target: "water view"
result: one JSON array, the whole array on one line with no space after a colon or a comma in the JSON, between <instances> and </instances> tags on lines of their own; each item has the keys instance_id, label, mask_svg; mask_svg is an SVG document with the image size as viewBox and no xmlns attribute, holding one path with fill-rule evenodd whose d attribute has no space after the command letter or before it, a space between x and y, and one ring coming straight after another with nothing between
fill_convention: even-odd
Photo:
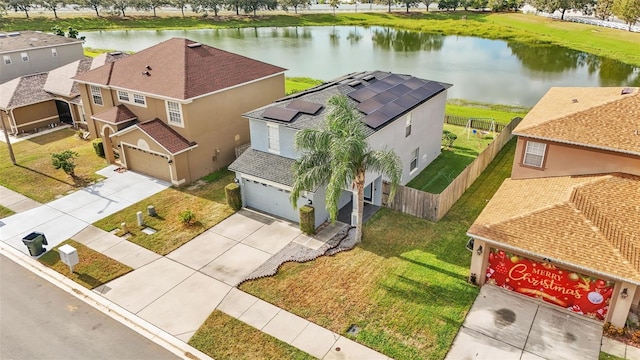
<instances>
[{"instance_id":1,"label":"water view","mask_svg":"<svg viewBox=\"0 0 640 360\"><path fill-rule=\"evenodd\" d=\"M325 80L330 80L347 73L365 70L380 70L411 74L418 77L454 84L449 91L449 98L460 98L482 102L533 106L551 86L640 86L640 68L605 58L556 46L534 46L520 43L471 37L447 36L379 27L334 26L330 27L263 28L179 30L142 30L86 32L86 47L138 51L173 37L184 37L212 46L287 68L286 77L302 76Z\"/></svg>"}]
</instances>

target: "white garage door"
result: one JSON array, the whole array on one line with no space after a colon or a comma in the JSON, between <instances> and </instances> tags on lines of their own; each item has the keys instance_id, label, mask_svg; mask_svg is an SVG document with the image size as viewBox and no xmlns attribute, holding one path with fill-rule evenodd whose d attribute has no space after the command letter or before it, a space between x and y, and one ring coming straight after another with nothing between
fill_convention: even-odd
<instances>
[{"instance_id":1,"label":"white garage door","mask_svg":"<svg viewBox=\"0 0 640 360\"><path fill-rule=\"evenodd\" d=\"M290 220L295 222L299 222L299 215L298 210L294 210L289 201L290 192L260 182L244 179L245 202L245 206L270 214Z\"/></svg>"}]
</instances>

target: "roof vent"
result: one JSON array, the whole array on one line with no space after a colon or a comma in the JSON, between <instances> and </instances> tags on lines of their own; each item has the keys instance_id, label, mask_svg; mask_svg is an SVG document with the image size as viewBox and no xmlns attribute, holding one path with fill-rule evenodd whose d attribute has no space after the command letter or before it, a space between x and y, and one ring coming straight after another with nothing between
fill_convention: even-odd
<instances>
[{"instance_id":1,"label":"roof vent","mask_svg":"<svg viewBox=\"0 0 640 360\"><path fill-rule=\"evenodd\" d=\"M122 51L112 51L114 52L110 52L107 54L113 56L122 55Z\"/></svg>"},{"instance_id":2,"label":"roof vent","mask_svg":"<svg viewBox=\"0 0 640 360\"><path fill-rule=\"evenodd\" d=\"M150 76L151 75L149 71L143 71L142 74L148 76Z\"/></svg>"},{"instance_id":3,"label":"roof vent","mask_svg":"<svg viewBox=\"0 0 640 360\"><path fill-rule=\"evenodd\" d=\"M186 47L193 48L201 47L203 45L200 43L191 43L186 45L188 46Z\"/></svg>"},{"instance_id":4,"label":"roof vent","mask_svg":"<svg viewBox=\"0 0 640 360\"><path fill-rule=\"evenodd\" d=\"M572 103L578 103L578 99L577 98L573 98L575 99L572 99Z\"/></svg>"},{"instance_id":5,"label":"roof vent","mask_svg":"<svg viewBox=\"0 0 640 360\"><path fill-rule=\"evenodd\" d=\"M623 88L621 92L621 95L631 94L633 93L633 89L629 87L625 87L627 88Z\"/></svg>"},{"instance_id":6,"label":"roof vent","mask_svg":"<svg viewBox=\"0 0 640 360\"><path fill-rule=\"evenodd\" d=\"M11 37L14 36L18 36L21 34L18 32L11 32L6 35Z\"/></svg>"},{"instance_id":7,"label":"roof vent","mask_svg":"<svg viewBox=\"0 0 640 360\"><path fill-rule=\"evenodd\" d=\"M148 70L152 70L151 66L150 65L146 65L145 69L146 68Z\"/></svg>"}]
</instances>

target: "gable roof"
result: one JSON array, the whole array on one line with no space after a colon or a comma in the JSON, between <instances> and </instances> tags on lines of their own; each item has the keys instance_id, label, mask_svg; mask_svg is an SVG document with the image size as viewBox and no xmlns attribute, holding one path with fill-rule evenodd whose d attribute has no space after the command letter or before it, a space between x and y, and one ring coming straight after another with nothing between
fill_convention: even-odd
<instances>
[{"instance_id":1,"label":"gable roof","mask_svg":"<svg viewBox=\"0 0 640 360\"><path fill-rule=\"evenodd\" d=\"M137 116L124 104L120 104L120 105L110 108L100 113L92 115L92 118L98 120L109 123L116 124L133 120L137 120Z\"/></svg>"},{"instance_id":2,"label":"gable roof","mask_svg":"<svg viewBox=\"0 0 640 360\"><path fill-rule=\"evenodd\" d=\"M9 81L0 85L0 108L5 109L9 109L54 99L54 96L43 89L45 83L47 79L48 72L22 76L18 78Z\"/></svg>"},{"instance_id":3,"label":"gable roof","mask_svg":"<svg viewBox=\"0 0 640 360\"><path fill-rule=\"evenodd\" d=\"M602 88L551 88L513 131L514 135L522 136L632 154L640 156L640 135L637 135L640 130L640 88L604 87Z\"/></svg>"},{"instance_id":4,"label":"gable roof","mask_svg":"<svg viewBox=\"0 0 640 360\"><path fill-rule=\"evenodd\" d=\"M190 142L159 119L155 117L155 119L147 122L135 125L137 127L160 145L166 149L172 154L176 154L183 151L197 146L197 143Z\"/></svg>"},{"instance_id":5,"label":"gable roof","mask_svg":"<svg viewBox=\"0 0 640 360\"><path fill-rule=\"evenodd\" d=\"M23 31L19 32L0 32L0 54L9 53L25 50L29 50L44 47L52 47L85 42L81 39L76 39L50 34L44 33L37 31Z\"/></svg>"},{"instance_id":6,"label":"gable roof","mask_svg":"<svg viewBox=\"0 0 640 360\"><path fill-rule=\"evenodd\" d=\"M249 82L284 72L286 69L212 47L182 38L172 38L114 63L99 67L75 78L81 82L120 88L177 99L185 100Z\"/></svg>"},{"instance_id":7,"label":"gable roof","mask_svg":"<svg viewBox=\"0 0 640 360\"><path fill-rule=\"evenodd\" d=\"M486 240L496 246L515 250L535 256L548 258L556 262L599 274L640 284L640 236L637 230L640 226L640 177L624 174L574 176L515 180L507 178L468 231L468 235Z\"/></svg>"},{"instance_id":8,"label":"gable roof","mask_svg":"<svg viewBox=\"0 0 640 360\"><path fill-rule=\"evenodd\" d=\"M295 160L281 156L248 148L229 166L229 170L253 176L290 187L294 184L293 167Z\"/></svg>"}]
</instances>

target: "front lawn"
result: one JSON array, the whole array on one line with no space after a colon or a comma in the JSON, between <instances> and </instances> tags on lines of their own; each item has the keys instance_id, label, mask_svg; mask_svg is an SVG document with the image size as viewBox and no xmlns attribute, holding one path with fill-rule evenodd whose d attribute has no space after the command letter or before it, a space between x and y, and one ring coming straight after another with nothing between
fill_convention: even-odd
<instances>
[{"instance_id":1,"label":"front lawn","mask_svg":"<svg viewBox=\"0 0 640 360\"><path fill-rule=\"evenodd\" d=\"M40 262L88 289L92 289L121 276L133 270L133 269L107 256L95 251L88 247L71 239L62 243L39 258ZM58 247L67 244L75 248L78 252L79 262L74 268L73 274L67 265L61 262Z\"/></svg>"},{"instance_id":2,"label":"front lawn","mask_svg":"<svg viewBox=\"0 0 640 360\"><path fill-rule=\"evenodd\" d=\"M515 143L513 139L504 148L492 163L441 221L435 223L382 208L364 227L363 242L353 250L302 264L286 263L276 276L243 283L240 288L280 307L350 338L396 359L443 359L478 292L477 288L466 283L471 254L465 249L467 238L466 231L506 177L510 175ZM356 336L347 335L346 331L353 323L362 329Z\"/></svg>"},{"instance_id":3,"label":"front lawn","mask_svg":"<svg viewBox=\"0 0 640 360\"><path fill-rule=\"evenodd\" d=\"M15 213L11 209L4 207L0 205L0 219L3 218L13 215Z\"/></svg>"},{"instance_id":4,"label":"front lawn","mask_svg":"<svg viewBox=\"0 0 640 360\"><path fill-rule=\"evenodd\" d=\"M205 321L189 341L190 345L218 360L231 359L238 360L245 359L249 360L258 359L291 359L310 360L314 357L255 328L220 311L215 310Z\"/></svg>"},{"instance_id":5,"label":"front lawn","mask_svg":"<svg viewBox=\"0 0 640 360\"><path fill-rule=\"evenodd\" d=\"M111 231L119 228L122 223L126 223L129 234L128 240L161 255L165 255L179 247L226 218L232 214L233 210L226 205L224 187L233 181L233 173L225 169L209 175L186 187L180 188L168 188L97 222L93 224L106 231ZM184 224L180 219L180 214L185 211L191 211L195 216L195 222L191 225ZM153 205L159 215L155 217L147 216L147 209L148 205ZM136 213L141 210L144 215L144 226L138 227ZM153 234L147 234L142 231L147 226L157 231Z\"/></svg>"},{"instance_id":6,"label":"front lawn","mask_svg":"<svg viewBox=\"0 0 640 360\"><path fill-rule=\"evenodd\" d=\"M79 139L73 130L64 129L36 137L13 144L13 148L16 159L17 166L12 165L6 144L0 144L0 184L10 189L42 203L46 203L60 196L84 187L102 178L94 173L107 165L105 159L97 156L94 151L91 142ZM75 171L77 178L73 179L62 171L54 169L51 163L51 153L57 153L65 150L71 150L76 152L80 155L75 161L77 165Z\"/></svg>"}]
</instances>

